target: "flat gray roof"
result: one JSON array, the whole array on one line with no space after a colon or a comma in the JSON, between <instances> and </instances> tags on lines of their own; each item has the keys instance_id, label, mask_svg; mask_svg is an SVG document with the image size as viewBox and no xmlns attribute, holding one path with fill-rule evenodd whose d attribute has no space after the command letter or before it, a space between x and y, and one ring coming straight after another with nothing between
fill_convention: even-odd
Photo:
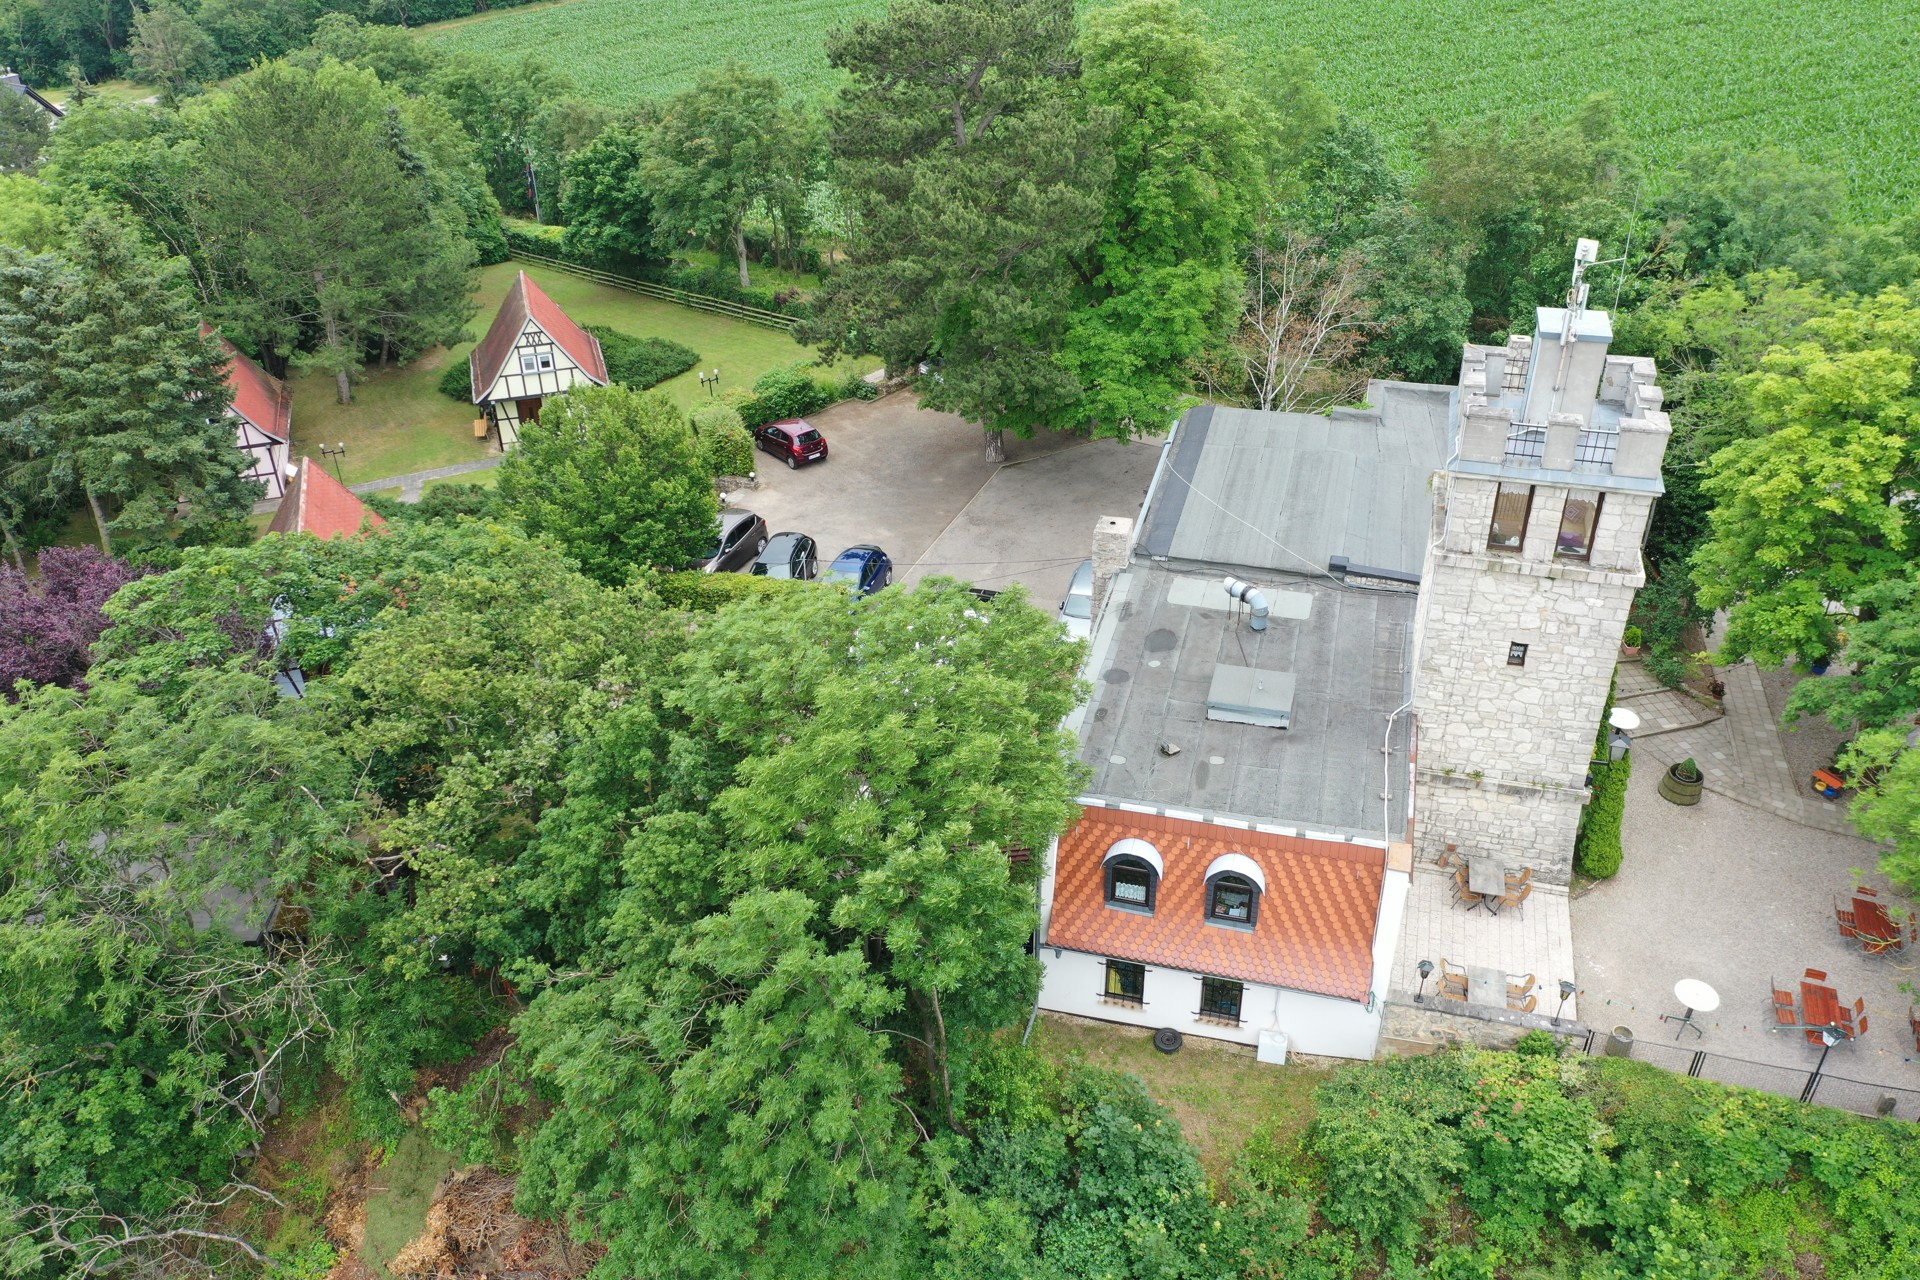
<instances>
[{"instance_id":1,"label":"flat gray roof","mask_svg":"<svg viewBox=\"0 0 1920 1280\"><path fill-rule=\"evenodd\" d=\"M1138 543L1139 555L1227 567L1236 566L1298 574L1324 572L1331 557L1344 556L1354 564L1419 574L1432 513L1430 479L1447 457L1453 388L1376 381L1369 389L1370 410L1337 410L1333 416L1265 412L1209 405L1196 408L1182 421Z\"/></svg>"},{"instance_id":2,"label":"flat gray roof","mask_svg":"<svg viewBox=\"0 0 1920 1280\"><path fill-rule=\"evenodd\" d=\"M1090 792L1118 800L1243 818L1335 834L1401 840L1407 808L1406 749L1410 716L1395 722L1393 766L1389 769L1380 752L1390 715L1406 701L1410 682L1409 641L1416 601L1414 592L1342 585L1323 576L1303 579L1250 571L1242 573L1264 588L1271 606L1268 629L1253 633L1244 616L1234 617L1218 574L1137 560L1116 581L1102 614L1086 674L1095 691L1079 725L1082 758L1093 770ZM1207 720L1207 695L1217 669L1227 665L1295 677L1290 729ZM1390 822L1383 822L1382 785L1391 790ZM1163 742L1179 747L1178 755L1162 755Z\"/></svg>"}]
</instances>

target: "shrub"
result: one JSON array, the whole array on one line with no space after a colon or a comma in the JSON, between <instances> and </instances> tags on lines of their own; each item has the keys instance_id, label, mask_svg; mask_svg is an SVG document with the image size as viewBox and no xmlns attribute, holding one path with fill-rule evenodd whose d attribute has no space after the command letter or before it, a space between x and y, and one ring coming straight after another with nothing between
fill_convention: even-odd
<instances>
[{"instance_id":1,"label":"shrub","mask_svg":"<svg viewBox=\"0 0 1920 1280\"><path fill-rule=\"evenodd\" d=\"M669 606L693 612L715 612L740 600L776 594L802 587L798 581L731 573L710 573L691 571L656 575L652 582L656 594Z\"/></svg>"},{"instance_id":2,"label":"shrub","mask_svg":"<svg viewBox=\"0 0 1920 1280\"><path fill-rule=\"evenodd\" d=\"M1642 630L1639 626L1630 624L1624 629L1623 642L1627 647L1638 647L1643 643L1644 635Z\"/></svg>"},{"instance_id":3,"label":"shrub","mask_svg":"<svg viewBox=\"0 0 1920 1280\"><path fill-rule=\"evenodd\" d=\"M805 416L858 393L851 391L840 378L824 385L810 373L804 362L764 372L754 384L751 394L743 396L736 393L727 397L728 403L736 408L748 428L756 428L767 423Z\"/></svg>"},{"instance_id":4,"label":"shrub","mask_svg":"<svg viewBox=\"0 0 1920 1280\"><path fill-rule=\"evenodd\" d=\"M563 247L564 228L524 221L519 219L503 218L501 224L507 247L515 254L530 253L548 257L565 258Z\"/></svg>"},{"instance_id":5,"label":"shrub","mask_svg":"<svg viewBox=\"0 0 1920 1280\"><path fill-rule=\"evenodd\" d=\"M1576 846L1577 865L1582 874L1597 878L1609 878L1619 871L1623 860L1622 827L1633 757L1629 754L1618 762L1609 764L1596 761L1593 767L1596 775L1592 796L1582 822Z\"/></svg>"},{"instance_id":6,"label":"shrub","mask_svg":"<svg viewBox=\"0 0 1920 1280\"><path fill-rule=\"evenodd\" d=\"M691 419L701 457L715 476L743 476L752 474L754 469L753 440L739 413L728 404L711 403L693 411Z\"/></svg>"},{"instance_id":7,"label":"shrub","mask_svg":"<svg viewBox=\"0 0 1920 1280\"><path fill-rule=\"evenodd\" d=\"M701 358L695 350L661 337L637 338L601 325L585 325L584 329L599 339L611 381L638 391L644 391L695 366Z\"/></svg>"},{"instance_id":8,"label":"shrub","mask_svg":"<svg viewBox=\"0 0 1920 1280\"><path fill-rule=\"evenodd\" d=\"M471 380L470 366L467 360L461 359L449 362L437 384L438 390L443 394L463 403L472 403Z\"/></svg>"}]
</instances>

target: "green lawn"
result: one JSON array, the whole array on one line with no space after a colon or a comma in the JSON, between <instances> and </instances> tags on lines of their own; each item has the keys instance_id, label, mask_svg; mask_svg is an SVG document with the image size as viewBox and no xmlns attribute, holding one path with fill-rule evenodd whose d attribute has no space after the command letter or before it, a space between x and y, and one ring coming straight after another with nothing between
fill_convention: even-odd
<instances>
[{"instance_id":1,"label":"green lawn","mask_svg":"<svg viewBox=\"0 0 1920 1280\"><path fill-rule=\"evenodd\" d=\"M1857 212L1881 218L1912 210L1920 183L1920 136L1910 81L1920 58L1920 27L1907 0L1525 0L1192 0L1243 47L1255 68L1300 45L1318 50L1322 85L1339 106L1385 131L1405 155L1423 124L1501 111L1564 117L1590 91L1616 96L1628 131L1658 169L1697 143L1731 142L1748 148L1775 144L1847 175ZM805 92L824 93L834 84L821 43L828 28L884 11L887 0L748 0L722 7L702 0L571 0L561 4L507 10L422 30L424 38L451 48L510 57L531 53L547 57L593 98L616 107L684 88L705 68L733 58Z\"/></svg>"},{"instance_id":2,"label":"green lawn","mask_svg":"<svg viewBox=\"0 0 1920 1280\"><path fill-rule=\"evenodd\" d=\"M1218 1178L1229 1168L1256 1127L1263 1127L1282 1140L1303 1131L1313 1118L1312 1092L1328 1075L1315 1067L1262 1065L1253 1056L1217 1042L1189 1038L1179 1053L1165 1056L1153 1047L1150 1030L1042 1016L1035 1023L1032 1043L1045 1056L1061 1063L1076 1055L1094 1065L1125 1071L1142 1078L1152 1096L1176 1116L1186 1136L1196 1144L1210 1173Z\"/></svg>"},{"instance_id":3,"label":"green lawn","mask_svg":"<svg viewBox=\"0 0 1920 1280\"><path fill-rule=\"evenodd\" d=\"M338 405L332 380L318 374L294 379L294 454L311 453L318 461L321 444L348 446L341 473L350 484L482 458L491 452L487 442L473 437L474 406L440 395L436 385L448 361L466 361L471 342L447 350L438 348L407 367L369 374L355 386L353 404ZM697 371L720 369L722 389L748 386L767 370L814 356L782 332L688 309L543 268L528 273L577 322L603 324L636 336L662 336L683 343L700 353L699 367L661 385L684 406L703 396ZM484 269L475 296L479 309L470 328L476 339L485 332L520 267L509 262Z\"/></svg>"},{"instance_id":4,"label":"green lawn","mask_svg":"<svg viewBox=\"0 0 1920 1280\"><path fill-rule=\"evenodd\" d=\"M159 91L156 87L136 83L130 80L118 79L95 83L90 86L92 93L105 101L124 104L143 101L155 97ZM72 87L51 87L35 85L45 98L65 108L72 96Z\"/></svg>"}]
</instances>

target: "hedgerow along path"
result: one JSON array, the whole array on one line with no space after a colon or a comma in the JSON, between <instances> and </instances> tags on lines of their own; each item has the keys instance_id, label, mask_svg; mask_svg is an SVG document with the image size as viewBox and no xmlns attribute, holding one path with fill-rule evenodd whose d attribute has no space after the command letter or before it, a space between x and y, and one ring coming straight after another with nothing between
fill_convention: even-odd
<instances>
[{"instance_id":1,"label":"hedgerow along path","mask_svg":"<svg viewBox=\"0 0 1920 1280\"><path fill-rule=\"evenodd\" d=\"M1626 127L1657 170L1698 144L1776 145L1846 175L1855 216L1879 220L1920 206L1920 109L1909 88L1920 67L1920 31L1909 0L1412 0L1194 0L1260 64L1298 45L1315 47L1322 60L1321 84L1340 106L1381 129L1405 155L1426 119L1450 121L1496 111L1564 117L1590 91L1617 97ZM822 47L828 28L886 8L880 0L569 0L533 9L513 9L422 29L422 37L446 47L500 56L541 55L572 76L588 96L615 107L685 88L706 67L734 59L799 87L825 93L833 83Z\"/></svg>"}]
</instances>

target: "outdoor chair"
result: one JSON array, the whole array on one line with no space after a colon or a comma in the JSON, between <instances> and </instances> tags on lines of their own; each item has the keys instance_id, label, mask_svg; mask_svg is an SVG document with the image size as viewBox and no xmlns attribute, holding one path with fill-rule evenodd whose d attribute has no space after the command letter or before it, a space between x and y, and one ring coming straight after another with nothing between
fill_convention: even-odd
<instances>
[{"instance_id":1,"label":"outdoor chair","mask_svg":"<svg viewBox=\"0 0 1920 1280\"><path fill-rule=\"evenodd\" d=\"M1845 1005L1841 1004L1836 1007L1836 1024L1850 1039L1855 1033L1854 1012Z\"/></svg>"},{"instance_id":2,"label":"outdoor chair","mask_svg":"<svg viewBox=\"0 0 1920 1280\"><path fill-rule=\"evenodd\" d=\"M1857 886L1854 892L1855 896L1871 898L1876 898L1879 896L1877 890L1867 886Z\"/></svg>"},{"instance_id":3,"label":"outdoor chair","mask_svg":"<svg viewBox=\"0 0 1920 1280\"><path fill-rule=\"evenodd\" d=\"M1523 999L1516 998L1509 992L1508 1009L1524 1013L1532 1013L1536 1007L1537 997L1529 994Z\"/></svg>"},{"instance_id":4,"label":"outdoor chair","mask_svg":"<svg viewBox=\"0 0 1920 1280\"><path fill-rule=\"evenodd\" d=\"M1469 889L1469 872L1465 862L1461 861L1457 864L1452 883L1453 902L1468 904L1469 910L1485 905L1485 898Z\"/></svg>"},{"instance_id":5,"label":"outdoor chair","mask_svg":"<svg viewBox=\"0 0 1920 1280\"><path fill-rule=\"evenodd\" d=\"M1775 1029L1798 1027L1798 1019L1795 1008L1795 1000L1791 991L1781 988L1775 983L1772 987L1772 998Z\"/></svg>"},{"instance_id":6,"label":"outdoor chair","mask_svg":"<svg viewBox=\"0 0 1920 1280\"><path fill-rule=\"evenodd\" d=\"M1852 939L1858 936L1854 912L1841 906L1836 902L1834 913L1839 926L1839 930L1842 937Z\"/></svg>"},{"instance_id":7,"label":"outdoor chair","mask_svg":"<svg viewBox=\"0 0 1920 1280\"><path fill-rule=\"evenodd\" d=\"M1507 891L1511 893L1530 884L1533 873L1533 868L1528 866L1523 868L1517 873L1507 873L1505 877Z\"/></svg>"},{"instance_id":8,"label":"outdoor chair","mask_svg":"<svg viewBox=\"0 0 1920 1280\"><path fill-rule=\"evenodd\" d=\"M1523 883L1517 888L1510 887L1508 892L1500 899L1501 907L1520 907L1532 891L1532 883Z\"/></svg>"},{"instance_id":9,"label":"outdoor chair","mask_svg":"<svg viewBox=\"0 0 1920 1280\"><path fill-rule=\"evenodd\" d=\"M1920 1053L1920 1014L1910 1008L1909 1023L1914 1037L1916 1053Z\"/></svg>"},{"instance_id":10,"label":"outdoor chair","mask_svg":"<svg viewBox=\"0 0 1920 1280\"><path fill-rule=\"evenodd\" d=\"M1825 983L1827 980L1827 974L1823 971L1807 968L1804 973L1804 979L1819 983Z\"/></svg>"},{"instance_id":11,"label":"outdoor chair","mask_svg":"<svg viewBox=\"0 0 1920 1280\"><path fill-rule=\"evenodd\" d=\"M1519 999L1532 991L1537 984L1536 975L1530 972L1522 979L1518 981L1509 981L1508 988L1509 999Z\"/></svg>"},{"instance_id":12,"label":"outdoor chair","mask_svg":"<svg viewBox=\"0 0 1920 1280\"><path fill-rule=\"evenodd\" d=\"M1868 1017L1864 1004L1864 997L1856 998L1852 1032L1856 1036L1866 1035L1868 1028Z\"/></svg>"}]
</instances>

